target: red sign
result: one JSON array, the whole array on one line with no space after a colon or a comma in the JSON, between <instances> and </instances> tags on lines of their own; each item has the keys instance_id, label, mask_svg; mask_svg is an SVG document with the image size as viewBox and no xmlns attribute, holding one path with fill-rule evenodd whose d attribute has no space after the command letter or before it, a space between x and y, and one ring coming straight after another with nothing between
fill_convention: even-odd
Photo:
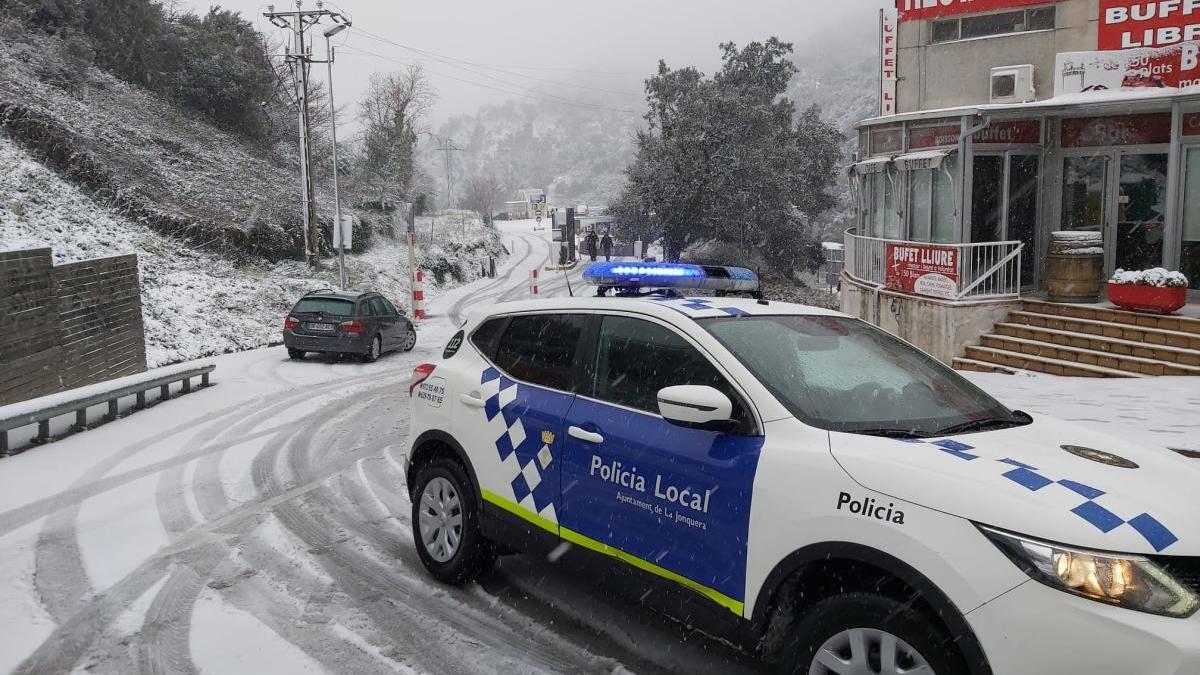
<instances>
[{"instance_id":1,"label":"red sign","mask_svg":"<svg viewBox=\"0 0 1200 675\"><path fill-rule=\"evenodd\" d=\"M1200 3L1195 0L1161 0L1148 2L1144 0L1101 0L1097 32L1099 50L1117 50L1142 47L1159 47L1200 40Z\"/></svg>"},{"instance_id":2,"label":"red sign","mask_svg":"<svg viewBox=\"0 0 1200 675\"><path fill-rule=\"evenodd\" d=\"M912 21L946 17L964 14L974 14L1006 9L1057 2L1062 0L897 0L900 21Z\"/></svg>"},{"instance_id":3,"label":"red sign","mask_svg":"<svg viewBox=\"0 0 1200 675\"><path fill-rule=\"evenodd\" d=\"M1171 138L1171 115L1167 113L1146 114L1104 117L1063 119L1061 131L1061 147L1095 147L1169 143Z\"/></svg>"},{"instance_id":4,"label":"red sign","mask_svg":"<svg viewBox=\"0 0 1200 675\"><path fill-rule=\"evenodd\" d=\"M958 282L958 249L950 247L920 244L887 244L887 255L886 286L890 289L914 294L947 299L956 299Z\"/></svg>"},{"instance_id":5,"label":"red sign","mask_svg":"<svg viewBox=\"0 0 1200 675\"><path fill-rule=\"evenodd\" d=\"M909 149L912 150L956 145L962 132L960 124L929 127L917 127L909 129Z\"/></svg>"},{"instance_id":6,"label":"red sign","mask_svg":"<svg viewBox=\"0 0 1200 675\"><path fill-rule=\"evenodd\" d=\"M973 142L977 144L1041 144L1041 122L1036 120L1028 120L1026 121L994 122L973 136Z\"/></svg>"}]
</instances>

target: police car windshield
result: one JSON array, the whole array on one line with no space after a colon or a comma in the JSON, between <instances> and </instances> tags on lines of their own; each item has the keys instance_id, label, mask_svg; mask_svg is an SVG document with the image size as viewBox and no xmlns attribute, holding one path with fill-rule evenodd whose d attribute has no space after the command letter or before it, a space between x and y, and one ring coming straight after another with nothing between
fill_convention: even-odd
<instances>
[{"instance_id":1,"label":"police car windshield","mask_svg":"<svg viewBox=\"0 0 1200 675\"><path fill-rule=\"evenodd\" d=\"M938 435L939 431L955 427L971 428L970 422L985 420L1011 421L1013 425L1025 423L992 397L941 363L869 324L845 317L786 315L704 319L699 322L732 352L797 417L808 424L832 431L918 437Z\"/></svg>"}]
</instances>

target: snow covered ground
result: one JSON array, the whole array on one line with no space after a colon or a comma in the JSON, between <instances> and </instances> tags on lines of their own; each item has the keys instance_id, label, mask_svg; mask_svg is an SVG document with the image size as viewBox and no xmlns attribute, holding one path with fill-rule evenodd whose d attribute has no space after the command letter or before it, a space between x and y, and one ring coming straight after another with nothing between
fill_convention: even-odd
<instances>
[{"instance_id":1,"label":"snow covered ground","mask_svg":"<svg viewBox=\"0 0 1200 675\"><path fill-rule=\"evenodd\" d=\"M283 316L306 290L336 286L337 272L333 260L315 272L302 262L239 264L158 233L111 210L97 205L91 198L28 155L5 136L0 138L0 226L0 250L51 247L56 264L129 253L139 254L148 366L152 367L206 356L261 347L278 341ZM464 227L455 217L452 224L437 222L435 246L428 238L433 219L421 220L419 263L425 265L445 257L464 260L462 281L447 277L441 286L431 275L425 287L431 294L479 278L481 261L503 252L494 233L477 220L466 218ZM409 293L406 248L383 238L364 254L347 256L351 288L379 291L404 307Z\"/></svg>"},{"instance_id":2,"label":"snow covered ground","mask_svg":"<svg viewBox=\"0 0 1200 675\"><path fill-rule=\"evenodd\" d=\"M569 569L536 559L505 558L496 574L464 590L439 587L423 571L413 549L400 455L408 429L406 382L414 365L438 355L463 314L499 301L527 297L529 272L549 259L548 232L519 223L501 225L501 237L514 250L495 278L437 293L413 354L387 356L373 364L290 361L278 346L216 357L215 386L0 462L0 673L579 673L758 672L762 668L721 644L648 612L636 611L604 589L579 581ZM971 375L1010 405L1100 424L1119 435L1176 447L1194 446L1199 406L1197 381L1165 378L1132 382ZM549 273L540 283L543 294L565 294L568 276Z\"/></svg>"},{"instance_id":3,"label":"snow covered ground","mask_svg":"<svg viewBox=\"0 0 1200 675\"><path fill-rule=\"evenodd\" d=\"M529 272L549 259L548 232L519 223L502 225L505 242L516 250L495 278L438 294L412 354L386 356L372 365L291 360L277 347L215 357L214 387L2 461L0 469L0 673L553 673L698 672L728 662L727 672L751 672L751 666L727 648L653 615L631 615L614 597L573 580L569 571L538 560L507 559L483 585L460 590L437 586L424 574L413 550L400 460L407 424L405 383L414 365L439 354L463 314L497 301L527 297ZM543 293L566 292L566 277L552 274L542 282Z\"/></svg>"}]
</instances>

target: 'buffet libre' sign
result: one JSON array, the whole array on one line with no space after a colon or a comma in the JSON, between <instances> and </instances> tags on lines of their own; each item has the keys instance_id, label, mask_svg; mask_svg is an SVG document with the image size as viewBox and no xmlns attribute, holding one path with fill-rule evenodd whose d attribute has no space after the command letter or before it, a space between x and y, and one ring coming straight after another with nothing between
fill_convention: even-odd
<instances>
[{"instance_id":1,"label":"'buffet libre' sign","mask_svg":"<svg viewBox=\"0 0 1200 675\"><path fill-rule=\"evenodd\" d=\"M1200 0L1161 0L1148 2L1144 0L1101 0L1097 33L1099 50L1117 50L1148 47L1160 47L1200 40Z\"/></svg>"},{"instance_id":2,"label":"'buffet libre' sign","mask_svg":"<svg viewBox=\"0 0 1200 675\"><path fill-rule=\"evenodd\" d=\"M887 288L907 293L947 299L957 299L958 275L958 249L944 246L916 244L887 244L887 257L886 284Z\"/></svg>"}]
</instances>

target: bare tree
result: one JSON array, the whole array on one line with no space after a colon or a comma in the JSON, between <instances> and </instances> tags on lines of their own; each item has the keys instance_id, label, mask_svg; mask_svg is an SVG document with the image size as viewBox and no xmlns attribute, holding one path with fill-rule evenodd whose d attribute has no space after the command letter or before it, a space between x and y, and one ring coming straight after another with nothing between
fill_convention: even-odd
<instances>
[{"instance_id":1,"label":"bare tree","mask_svg":"<svg viewBox=\"0 0 1200 675\"><path fill-rule=\"evenodd\" d=\"M413 65L402 71L372 74L366 95L360 100L359 117L363 126L362 139L362 163L360 171L364 189L374 195L380 202L399 199L407 195L411 187L415 169L414 154L420 121L427 114L435 99L435 94L420 65Z\"/></svg>"},{"instance_id":2,"label":"bare tree","mask_svg":"<svg viewBox=\"0 0 1200 675\"><path fill-rule=\"evenodd\" d=\"M465 183L462 195L462 203L466 208L480 213L486 223L491 224L495 206L505 186L493 173L487 172L473 174Z\"/></svg>"}]
</instances>

